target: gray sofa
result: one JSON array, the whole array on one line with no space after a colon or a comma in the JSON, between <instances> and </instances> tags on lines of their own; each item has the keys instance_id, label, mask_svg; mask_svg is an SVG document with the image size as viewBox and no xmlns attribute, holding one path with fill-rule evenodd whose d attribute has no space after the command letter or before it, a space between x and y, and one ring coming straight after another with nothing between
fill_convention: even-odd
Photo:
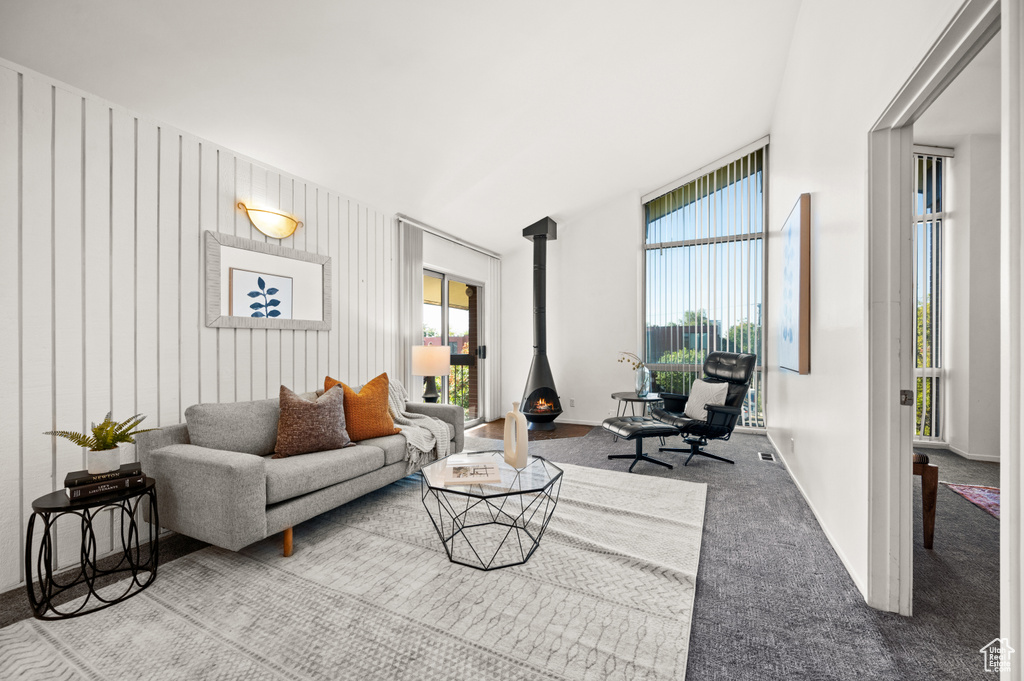
<instances>
[{"instance_id":1,"label":"gray sofa","mask_svg":"<svg viewBox=\"0 0 1024 681\"><path fill-rule=\"evenodd\" d=\"M136 436L137 454L145 474L156 479L160 526L233 551L279 532L284 532L284 553L290 556L293 526L409 475L406 440L401 434L361 441L344 449L310 453L279 459L271 459L277 431L278 399L251 402L195 405L186 411L187 424L170 426ZM464 436L464 411L461 407L441 404L407 403L406 411L432 416L448 423L452 453L462 451Z\"/></svg>"}]
</instances>

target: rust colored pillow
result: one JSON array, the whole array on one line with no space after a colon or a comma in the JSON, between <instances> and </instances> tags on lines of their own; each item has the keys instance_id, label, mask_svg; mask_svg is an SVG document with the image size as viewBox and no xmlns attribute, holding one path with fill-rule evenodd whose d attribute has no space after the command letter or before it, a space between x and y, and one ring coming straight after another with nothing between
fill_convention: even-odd
<instances>
[{"instance_id":1,"label":"rust colored pillow","mask_svg":"<svg viewBox=\"0 0 1024 681\"><path fill-rule=\"evenodd\" d=\"M329 390L320 397L314 400L305 399L282 385L280 389L280 413L274 459L278 459L301 454L342 448L351 444L351 440L346 428L346 421L343 389Z\"/></svg>"},{"instance_id":2,"label":"rust colored pillow","mask_svg":"<svg viewBox=\"0 0 1024 681\"><path fill-rule=\"evenodd\" d=\"M344 392L344 407L346 428L351 439L356 442L368 439L396 434L401 430L395 427L394 422L388 411L389 381L387 374L383 373L364 385L358 394L347 385L330 377L325 378L324 387L328 392L335 386L340 385Z\"/></svg>"}]
</instances>

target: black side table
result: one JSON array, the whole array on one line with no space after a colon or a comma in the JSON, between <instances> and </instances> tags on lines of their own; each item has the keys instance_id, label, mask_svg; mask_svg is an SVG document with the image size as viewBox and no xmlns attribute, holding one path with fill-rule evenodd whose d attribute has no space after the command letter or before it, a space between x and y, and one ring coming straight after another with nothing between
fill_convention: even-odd
<instances>
[{"instance_id":1,"label":"black side table","mask_svg":"<svg viewBox=\"0 0 1024 681\"><path fill-rule=\"evenodd\" d=\"M638 402L641 406L641 417L646 417L649 409L655 404L663 401L659 393L649 393L641 398L635 391L633 392L620 392L612 393L611 397L618 401L616 412L616 417L626 417L627 404L632 416L636 416L635 406ZM613 435L613 442L617 442L619 435ZM664 439L662 436L660 439L662 445L664 445Z\"/></svg>"},{"instance_id":2,"label":"black side table","mask_svg":"<svg viewBox=\"0 0 1024 681\"><path fill-rule=\"evenodd\" d=\"M648 407L662 401L659 393L649 393L641 398L635 391L633 392L620 392L612 393L611 397L618 401L616 412L616 417L625 416L627 405L631 412L631 415L636 416L635 407L637 403L641 403L641 412L640 416L646 416Z\"/></svg>"},{"instance_id":3,"label":"black side table","mask_svg":"<svg viewBox=\"0 0 1024 681\"><path fill-rule=\"evenodd\" d=\"M29 600L37 619L54 620L84 615L116 604L142 591L156 579L159 546L157 502L155 480L147 477L141 487L85 499L71 501L63 489L36 499L32 504L33 513L28 522L25 554L26 584ZM120 509L122 558L112 569L100 569L97 564L97 546L93 523L94 517L107 508ZM81 539L80 566L58 575L54 573L54 539L57 519L66 514L81 518ZM99 595L96 584L97 577L126 572L131 576L120 593ZM87 585L87 595L74 610L60 610L63 604L54 604L54 598L80 584ZM140 505L144 499L148 502L152 520L148 527L148 547L143 549L138 521ZM41 539L35 567L32 561L34 528L37 518L42 522ZM94 607L86 607L95 600Z\"/></svg>"}]
</instances>

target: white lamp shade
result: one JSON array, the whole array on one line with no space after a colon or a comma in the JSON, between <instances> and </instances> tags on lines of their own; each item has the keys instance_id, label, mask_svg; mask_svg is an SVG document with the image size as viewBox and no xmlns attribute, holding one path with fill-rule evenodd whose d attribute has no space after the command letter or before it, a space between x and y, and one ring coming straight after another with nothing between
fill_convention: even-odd
<instances>
[{"instance_id":1,"label":"white lamp shade","mask_svg":"<svg viewBox=\"0 0 1024 681\"><path fill-rule=\"evenodd\" d=\"M450 347L446 346L412 346L412 374L418 376L443 376L448 374L451 364L451 358Z\"/></svg>"}]
</instances>

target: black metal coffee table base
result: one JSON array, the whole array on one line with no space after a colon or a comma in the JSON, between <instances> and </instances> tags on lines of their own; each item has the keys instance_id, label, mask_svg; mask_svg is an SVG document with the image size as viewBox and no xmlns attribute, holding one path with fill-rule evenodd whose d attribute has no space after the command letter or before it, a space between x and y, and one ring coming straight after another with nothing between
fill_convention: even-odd
<instances>
[{"instance_id":1,"label":"black metal coffee table base","mask_svg":"<svg viewBox=\"0 0 1024 681\"><path fill-rule=\"evenodd\" d=\"M155 481L146 477L146 484L138 488L93 499L71 502L62 490L35 500L27 530L25 562L28 597L36 619L55 620L85 615L111 606L139 593L154 581L157 573L159 545L157 504ZM121 524L120 540L122 556L112 568L99 568L97 540L93 521L106 509L120 510ZM75 516L80 519L81 539L78 568L55 574L55 539L57 535L57 520L64 516ZM132 578L116 585L113 595L107 589L101 596L98 578L122 573ZM84 598L71 599L75 609L62 609L68 602L56 603L57 597L80 585L85 585ZM152 519L145 532L148 545L144 542L139 522L139 507L143 499L148 502ZM37 519L42 523L40 546L33 546L33 535ZM67 533L63 532L60 539L66 541Z\"/></svg>"},{"instance_id":2,"label":"black metal coffee table base","mask_svg":"<svg viewBox=\"0 0 1024 681\"><path fill-rule=\"evenodd\" d=\"M528 562L537 549L556 508L562 479L562 470L541 457L531 457L525 468L517 469L504 462L502 451L465 453L456 457L478 457L479 461L494 465L501 473L501 482L445 486L444 481L445 459L424 466L421 472L422 500L450 562L486 571L521 565Z\"/></svg>"}]
</instances>

